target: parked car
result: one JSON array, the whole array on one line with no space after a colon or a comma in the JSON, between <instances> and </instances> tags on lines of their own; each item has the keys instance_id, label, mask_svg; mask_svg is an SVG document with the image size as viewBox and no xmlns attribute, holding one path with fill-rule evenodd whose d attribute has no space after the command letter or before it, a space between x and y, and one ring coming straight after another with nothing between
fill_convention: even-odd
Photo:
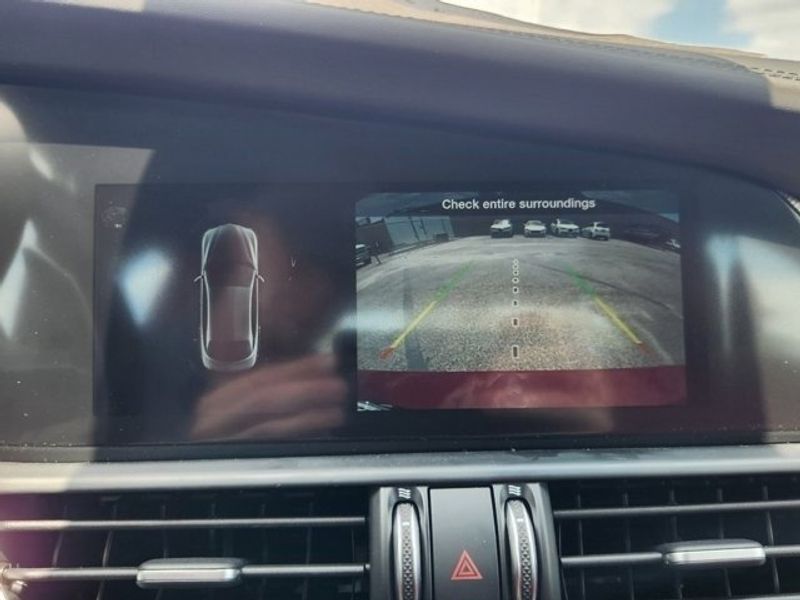
<instances>
[{"instance_id":1,"label":"parked car","mask_svg":"<svg viewBox=\"0 0 800 600\"><path fill-rule=\"evenodd\" d=\"M611 233L609 225L603 222L592 222L590 225L582 229L582 234L586 237L593 239L598 239L609 240L611 236Z\"/></svg>"},{"instance_id":2,"label":"parked car","mask_svg":"<svg viewBox=\"0 0 800 600\"><path fill-rule=\"evenodd\" d=\"M372 259L370 250L368 246L364 244L355 244L355 265L357 268L362 266L367 265L372 263Z\"/></svg>"},{"instance_id":3,"label":"parked car","mask_svg":"<svg viewBox=\"0 0 800 600\"><path fill-rule=\"evenodd\" d=\"M550 230L553 235L560 236L568 236L577 237L580 231L579 228L575 223L568 219L558 218L550 224Z\"/></svg>"},{"instance_id":4,"label":"parked car","mask_svg":"<svg viewBox=\"0 0 800 600\"><path fill-rule=\"evenodd\" d=\"M547 229L543 222L539 220L528 220L524 225L524 230L523 232L525 237L545 237Z\"/></svg>"},{"instance_id":5,"label":"parked car","mask_svg":"<svg viewBox=\"0 0 800 600\"><path fill-rule=\"evenodd\" d=\"M253 230L236 224L226 224L205 231L202 240L201 274L195 279L201 283L200 337L202 362L207 369L217 371L240 371L254 367L257 358L259 339L259 297L258 282L263 280L258 271L258 247L256 234Z\"/></svg>"},{"instance_id":6,"label":"parked car","mask_svg":"<svg viewBox=\"0 0 800 600\"><path fill-rule=\"evenodd\" d=\"M496 219L490 227L490 233L491 237L513 237L513 227L511 221L508 219Z\"/></svg>"}]
</instances>

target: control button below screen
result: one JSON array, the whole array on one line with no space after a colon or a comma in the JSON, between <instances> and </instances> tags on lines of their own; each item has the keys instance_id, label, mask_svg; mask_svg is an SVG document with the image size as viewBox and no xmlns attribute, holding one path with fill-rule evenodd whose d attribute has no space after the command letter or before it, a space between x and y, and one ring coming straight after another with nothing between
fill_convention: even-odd
<instances>
[{"instance_id":1,"label":"control button below screen","mask_svg":"<svg viewBox=\"0 0 800 600\"><path fill-rule=\"evenodd\" d=\"M430 499L432 526L433 570L434 600L499 600L500 596L496 529L491 492L489 488L464 488L460 489L435 489L430 491Z\"/></svg>"}]
</instances>

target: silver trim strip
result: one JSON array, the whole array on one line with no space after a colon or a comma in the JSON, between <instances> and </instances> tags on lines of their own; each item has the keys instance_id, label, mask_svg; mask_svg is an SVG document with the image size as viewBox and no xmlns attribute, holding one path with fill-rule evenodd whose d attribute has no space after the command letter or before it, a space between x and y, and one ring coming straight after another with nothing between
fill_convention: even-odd
<instances>
[{"instance_id":1,"label":"silver trim strip","mask_svg":"<svg viewBox=\"0 0 800 600\"><path fill-rule=\"evenodd\" d=\"M663 545L658 549L662 554L664 565L670 568L681 569L712 568L728 568L760 566L766 562L766 554L765 549L760 543L749 540L709 540L703 541L682 542Z\"/></svg>"},{"instance_id":2,"label":"silver trim strip","mask_svg":"<svg viewBox=\"0 0 800 600\"><path fill-rule=\"evenodd\" d=\"M145 589L199 587L228 587L238 585L241 581L244 561L240 559L187 559L157 559L148 561L139 566L136 576L136 584L141 588Z\"/></svg>"},{"instance_id":3,"label":"silver trim strip","mask_svg":"<svg viewBox=\"0 0 800 600\"><path fill-rule=\"evenodd\" d=\"M650 477L783 473L800 472L800 444L776 444L760 446L694 447L681 448L564 450L512 452L508 451L461 453L400 454L252 459L102 463L0 463L0 493L30 493L109 490L122 491L261 487L268 486L355 485L395 485L425 481L442 483L563 480L581 478Z\"/></svg>"},{"instance_id":4,"label":"silver trim strip","mask_svg":"<svg viewBox=\"0 0 800 600\"><path fill-rule=\"evenodd\" d=\"M671 552L664 555L664 562L668 567L681 568L692 568L699 567L712 568L740 566L760 566L764 564L766 557L763 548L741 548L737 549L719 549L715 550Z\"/></svg>"}]
</instances>

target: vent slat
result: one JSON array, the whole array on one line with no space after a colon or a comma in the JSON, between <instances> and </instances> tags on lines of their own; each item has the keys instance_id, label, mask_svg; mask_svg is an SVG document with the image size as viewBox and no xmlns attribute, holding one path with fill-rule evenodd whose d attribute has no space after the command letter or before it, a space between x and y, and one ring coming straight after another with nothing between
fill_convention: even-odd
<instances>
[{"instance_id":1,"label":"vent slat","mask_svg":"<svg viewBox=\"0 0 800 600\"><path fill-rule=\"evenodd\" d=\"M624 480L573 482L565 481L553 482L549 486L558 543L565 600L738 600L800 598L800 478L792 475L769 475ZM762 562L737 565L722 552L718 561L699 569L682 569L663 555L665 545L690 542L714 544L718 539L721 544L743 540L763 549Z\"/></svg>"},{"instance_id":2,"label":"vent slat","mask_svg":"<svg viewBox=\"0 0 800 600\"><path fill-rule=\"evenodd\" d=\"M0 532L68 531L146 530L189 529L225 529L248 528L304 528L327 527L357 527L366 525L366 517L351 516L349 517L307 517L285 518L250 518L230 519L218 518L194 519L109 520L85 521L59 519L49 520L26 520L0 521Z\"/></svg>"},{"instance_id":3,"label":"vent slat","mask_svg":"<svg viewBox=\"0 0 800 600\"><path fill-rule=\"evenodd\" d=\"M726 513L731 512L795 510L800 508L800 499L796 500L786 500L743 502L714 503L679 505L670 505L635 507L621 507L554 510L553 515L556 520L577 520L619 518L630 518L654 516L662 516L711 513Z\"/></svg>"},{"instance_id":4,"label":"vent slat","mask_svg":"<svg viewBox=\"0 0 800 600\"><path fill-rule=\"evenodd\" d=\"M612 566L633 566L643 564L660 564L663 560L663 555L659 552L631 552L627 553L585 555L581 556L561 556L561 565L566 568L582 568ZM800 545L788 545L786 546L764 546L765 555L770 558L800 557Z\"/></svg>"},{"instance_id":5,"label":"vent slat","mask_svg":"<svg viewBox=\"0 0 800 600\"><path fill-rule=\"evenodd\" d=\"M106 581L135 580L138 572L138 567L103 567L87 568L8 568L3 573L3 580L8 581L23 581L29 583L47 581ZM273 577L286 578L343 577L364 576L369 568L367 564L318 564L316 565L245 565L241 570L243 578L269 578Z\"/></svg>"},{"instance_id":6,"label":"vent slat","mask_svg":"<svg viewBox=\"0 0 800 600\"><path fill-rule=\"evenodd\" d=\"M751 596L743 597L737 600L800 600L800 594L770 594L772 595L760 596ZM683 600L676 596L675 598L669 598L664 600Z\"/></svg>"},{"instance_id":7,"label":"vent slat","mask_svg":"<svg viewBox=\"0 0 800 600\"><path fill-rule=\"evenodd\" d=\"M635 553L575 556L561 556L561 563L563 568L585 568L611 566L615 567L626 566L632 566L644 564L660 564L664 558L660 552L642 552L640 553Z\"/></svg>"},{"instance_id":8,"label":"vent slat","mask_svg":"<svg viewBox=\"0 0 800 600\"><path fill-rule=\"evenodd\" d=\"M161 600L202 599L249 600L367 600L369 564L367 520L369 490L362 488L216 490L131 493L0 495L0 547L10 562L0 576L4 582L25 582L24 600L104 600ZM236 558L242 561L240 585L217 592L211 589L182 590L169 588L141 589L136 582L139 566L153 559L171 558L196 559Z\"/></svg>"},{"instance_id":9,"label":"vent slat","mask_svg":"<svg viewBox=\"0 0 800 600\"><path fill-rule=\"evenodd\" d=\"M33 582L48 581L102 581L135 580L138 571L136 567L84 567L80 568L8 568L3 573L3 579L10 582L15 581Z\"/></svg>"},{"instance_id":10,"label":"vent slat","mask_svg":"<svg viewBox=\"0 0 800 600\"><path fill-rule=\"evenodd\" d=\"M749 596L745 598L741 598L738 600L800 600L800 594L772 594L774 595L760 596ZM667 597L662 600L682 600L682 597Z\"/></svg>"},{"instance_id":11,"label":"vent slat","mask_svg":"<svg viewBox=\"0 0 800 600\"><path fill-rule=\"evenodd\" d=\"M345 577L362 576L366 574L369 566L365 564L293 565L247 565L242 568L242 576L247 577Z\"/></svg>"},{"instance_id":12,"label":"vent slat","mask_svg":"<svg viewBox=\"0 0 800 600\"><path fill-rule=\"evenodd\" d=\"M765 551L768 558L800 557L800 544L796 545L785 545L781 546L765 547Z\"/></svg>"}]
</instances>

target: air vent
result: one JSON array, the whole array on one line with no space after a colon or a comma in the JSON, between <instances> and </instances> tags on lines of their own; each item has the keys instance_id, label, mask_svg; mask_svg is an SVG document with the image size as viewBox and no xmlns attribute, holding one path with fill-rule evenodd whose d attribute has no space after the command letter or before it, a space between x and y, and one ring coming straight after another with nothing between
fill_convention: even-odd
<instances>
[{"instance_id":1,"label":"air vent","mask_svg":"<svg viewBox=\"0 0 800 600\"><path fill-rule=\"evenodd\" d=\"M550 486L565 595L568 600L679 600L800 597L800 480L795 477L718 478L555 483ZM673 559L710 558L711 564L692 565ZM698 547L702 553L691 554ZM674 553L675 548L687 550Z\"/></svg>"},{"instance_id":2,"label":"air vent","mask_svg":"<svg viewBox=\"0 0 800 600\"><path fill-rule=\"evenodd\" d=\"M23 588L22 600L54 599L119 600L143 599L174 600L181 598L204 599L337 600L364 600L367 596L367 491L345 488L321 491L255 490L178 493L0 496L0 550L7 560L2 576L5 588ZM142 590L141 564L163 558L191 559L200 566L212 564L232 565L237 585L225 588L176 589L171 586ZM229 560L196 561L208 558Z\"/></svg>"}]
</instances>

